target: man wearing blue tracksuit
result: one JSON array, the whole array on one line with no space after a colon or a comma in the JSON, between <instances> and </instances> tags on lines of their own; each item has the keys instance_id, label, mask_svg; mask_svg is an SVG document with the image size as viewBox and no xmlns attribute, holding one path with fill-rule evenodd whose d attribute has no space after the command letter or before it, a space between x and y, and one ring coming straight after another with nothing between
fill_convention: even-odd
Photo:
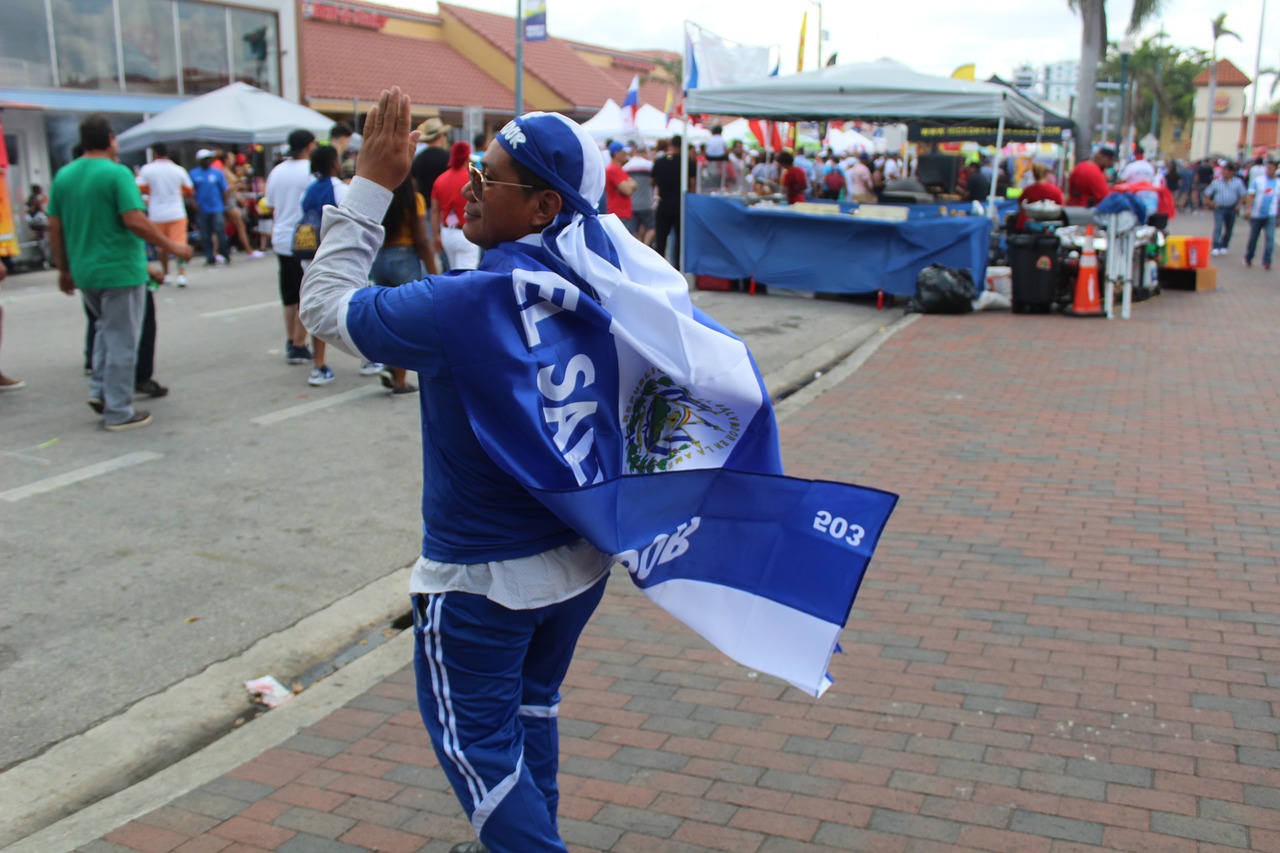
<instances>
[{"instance_id":1,"label":"man wearing blue tracksuit","mask_svg":"<svg viewBox=\"0 0 1280 853\"><path fill-rule=\"evenodd\" d=\"M558 219L566 196L595 198L605 181L599 157L587 157L573 124L557 116L543 116L522 126L529 140L545 135L541 149L572 165L574 174L555 176L544 161L531 165L512 144L517 134L491 144L465 190L467 239L486 249L481 269L388 288L363 288L383 235L380 223L395 189L409 173L416 134L410 134L409 100L396 89L386 92L368 116L356 176L340 208L327 208L321 247L304 280L300 305L303 323L314 335L364 360L400 365L420 372L423 459L423 548L411 580L416 639L415 658L421 712L439 760L480 840L456 845L455 853L559 853L566 850L556 826L558 749L556 716L559 691L578 638L602 596L612 559L586 542L495 463L473 429L441 339L439 307L472 287L499 287L510 293L514 270L545 270L549 264L538 233Z\"/></svg>"}]
</instances>

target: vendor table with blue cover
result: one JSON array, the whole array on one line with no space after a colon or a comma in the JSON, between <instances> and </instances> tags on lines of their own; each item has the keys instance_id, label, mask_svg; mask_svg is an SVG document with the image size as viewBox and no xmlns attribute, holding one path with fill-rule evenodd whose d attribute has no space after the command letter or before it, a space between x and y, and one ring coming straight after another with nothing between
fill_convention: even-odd
<instances>
[{"instance_id":1,"label":"vendor table with blue cover","mask_svg":"<svg viewBox=\"0 0 1280 853\"><path fill-rule=\"evenodd\" d=\"M779 207L749 207L740 199L688 194L685 203L686 268L690 273L734 279L752 278L759 283L796 290L854 294L879 291L902 297L915 296L918 273L931 264L968 269L980 291L985 279L991 224L986 217L922 215L904 221L884 222L843 215L806 214ZM920 205L936 212L939 206Z\"/></svg>"}]
</instances>

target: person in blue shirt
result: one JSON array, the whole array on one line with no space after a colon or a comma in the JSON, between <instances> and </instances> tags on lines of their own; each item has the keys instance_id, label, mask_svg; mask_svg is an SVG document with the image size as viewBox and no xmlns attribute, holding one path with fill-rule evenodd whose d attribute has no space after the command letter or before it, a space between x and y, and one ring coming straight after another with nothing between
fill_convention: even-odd
<instances>
[{"instance_id":1,"label":"person in blue shirt","mask_svg":"<svg viewBox=\"0 0 1280 853\"><path fill-rule=\"evenodd\" d=\"M197 152L199 167L190 171L198 213L198 225L207 266L215 266L218 261L229 264L230 242L225 227L225 215L229 186L224 172L214 164L215 152L208 149L202 149Z\"/></svg>"},{"instance_id":2,"label":"person in blue shirt","mask_svg":"<svg viewBox=\"0 0 1280 853\"><path fill-rule=\"evenodd\" d=\"M368 115L356 175L340 207L326 209L320 249L304 277L299 316L312 334L355 356L418 370L423 452L423 545L410 582L415 622L415 660L421 713L440 762L479 839L456 845L456 853L566 853L556 825L559 691L579 636L602 597L613 558L592 546L494 461L476 433L442 338L449 307L480 287L510 294L517 270L546 270L551 262L538 234L556 219L564 203L561 194L494 140L465 188L467 239L486 249L480 269L435 276L392 288L364 287L383 236L381 222L394 190L409 173L418 132L410 133L409 102L397 89L386 92ZM590 140L590 159L566 119L548 115L540 120L557 125L561 150L568 140L591 199L604 189L603 164ZM560 380L548 376L548 394L568 385L572 373Z\"/></svg>"}]
</instances>

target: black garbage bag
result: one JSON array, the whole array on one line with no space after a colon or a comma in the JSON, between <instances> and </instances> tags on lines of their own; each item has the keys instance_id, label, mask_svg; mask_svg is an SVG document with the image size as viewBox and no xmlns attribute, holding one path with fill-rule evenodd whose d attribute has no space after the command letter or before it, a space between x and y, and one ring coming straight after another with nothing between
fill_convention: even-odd
<instances>
[{"instance_id":1,"label":"black garbage bag","mask_svg":"<svg viewBox=\"0 0 1280 853\"><path fill-rule=\"evenodd\" d=\"M917 295L907 302L906 312L942 314L957 314L973 312L972 302L978 294L971 275L967 269L954 269L934 264L920 272L917 281Z\"/></svg>"}]
</instances>

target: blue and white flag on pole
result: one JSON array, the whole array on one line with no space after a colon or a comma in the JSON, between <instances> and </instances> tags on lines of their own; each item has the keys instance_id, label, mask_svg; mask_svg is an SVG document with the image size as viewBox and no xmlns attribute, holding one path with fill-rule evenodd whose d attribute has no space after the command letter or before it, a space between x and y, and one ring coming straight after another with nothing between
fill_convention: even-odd
<instances>
[{"instance_id":1,"label":"blue and white flag on pole","mask_svg":"<svg viewBox=\"0 0 1280 853\"><path fill-rule=\"evenodd\" d=\"M875 489L783 477L775 419L765 387L743 342L691 306L686 281L657 254L630 236L617 218L586 213L603 187L603 168L593 140L567 119L553 114L529 114L510 123L497 137L505 150L563 193L569 210L542 234L542 259L528 253L516 269L492 272L492 287L476 272L476 285L439 305L442 339L476 435L494 460L593 545L617 558L647 595L739 663L782 678L817 697L830 685L826 669L872 554L897 497Z\"/></svg>"},{"instance_id":2,"label":"blue and white flag on pole","mask_svg":"<svg viewBox=\"0 0 1280 853\"><path fill-rule=\"evenodd\" d=\"M684 89L713 88L757 81L769 76L776 64L775 53L780 56L776 47L741 44L721 37L699 25L685 21L685 72Z\"/></svg>"},{"instance_id":3,"label":"blue and white flag on pole","mask_svg":"<svg viewBox=\"0 0 1280 853\"><path fill-rule=\"evenodd\" d=\"M623 129L627 131L634 131L636 127L636 116L639 105L639 89L640 85L639 76L634 75L621 106Z\"/></svg>"}]
</instances>

